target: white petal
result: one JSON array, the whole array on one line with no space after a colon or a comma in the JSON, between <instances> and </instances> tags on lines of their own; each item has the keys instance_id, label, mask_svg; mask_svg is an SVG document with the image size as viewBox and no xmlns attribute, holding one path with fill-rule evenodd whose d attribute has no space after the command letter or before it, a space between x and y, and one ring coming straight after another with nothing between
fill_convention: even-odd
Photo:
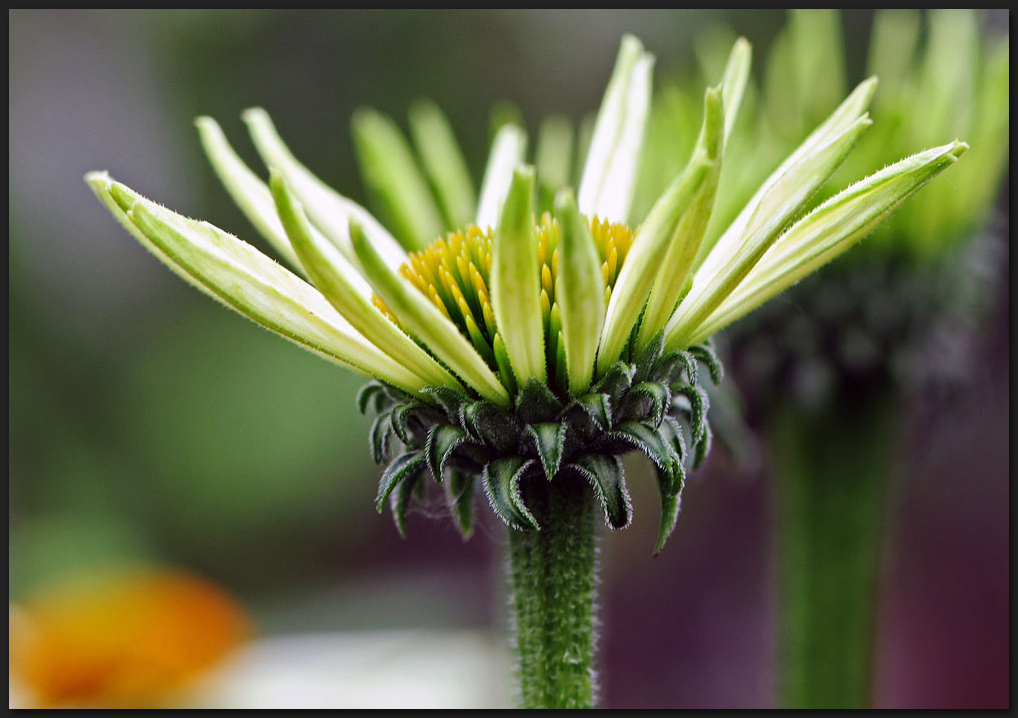
<instances>
[{"instance_id":1,"label":"white petal","mask_svg":"<svg viewBox=\"0 0 1018 718\"><path fill-rule=\"evenodd\" d=\"M626 36L623 40L613 73L600 108L578 191L578 205L582 213L615 222L626 222L635 185L636 174L651 98L651 74L654 62L654 56L644 52L642 44L633 36Z\"/></svg>"},{"instance_id":2,"label":"white petal","mask_svg":"<svg viewBox=\"0 0 1018 718\"><path fill-rule=\"evenodd\" d=\"M511 186L514 169L524 160L527 138L525 132L515 124L509 123L502 126L496 134L489 155L482 184L475 225L484 230L496 227L502 206Z\"/></svg>"}]
</instances>

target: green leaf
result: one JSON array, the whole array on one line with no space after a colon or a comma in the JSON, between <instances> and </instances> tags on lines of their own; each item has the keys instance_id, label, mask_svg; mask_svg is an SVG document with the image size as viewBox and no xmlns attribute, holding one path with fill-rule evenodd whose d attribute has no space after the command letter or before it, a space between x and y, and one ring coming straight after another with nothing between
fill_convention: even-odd
<instances>
[{"instance_id":1,"label":"green leaf","mask_svg":"<svg viewBox=\"0 0 1018 718\"><path fill-rule=\"evenodd\" d=\"M675 464L679 462L679 458L674 452L670 443L655 430L638 421L622 422L613 431L610 437L624 441L643 453L652 460L659 470L670 474L675 472Z\"/></svg>"},{"instance_id":2,"label":"green leaf","mask_svg":"<svg viewBox=\"0 0 1018 718\"><path fill-rule=\"evenodd\" d=\"M398 483L390 497L390 508L398 533L402 538L406 538L405 523L406 512L412 495L416 493L420 495L423 484L421 472L417 472Z\"/></svg>"},{"instance_id":3,"label":"green leaf","mask_svg":"<svg viewBox=\"0 0 1018 718\"><path fill-rule=\"evenodd\" d=\"M502 208L494 235L490 275L490 298L492 310L515 376L522 385L533 378L543 383L547 378L545 360L543 315L541 305L540 267L537 256L537 238L534 228L534 196L535 174L532 167L520 166L515 170L509 192Z\"/></svg>"},{"instance_id":4,"label":"green leaf","mask_svg":"<svg viewBox=\"0 0 1018 718\"><path fill-rule=\"evenodd\" d=\"M391 411L378 415L374 420L370 429L369 436L373 460L378 464L382 463L388 456L388 448L393 432Z\"/></svg>"},{"instance_id":5,"label":"green leaf","mask_svg":"<svg viewBox=\"0 0 1018 718\"><path fill-rule=\"evenodd\" d=\"M659 528L658 535L653 552L654 557L659 555L665 543L672 533L677 522L681 504L681 495L669 496L662 495L661 500L661 518Z\"/></svg>"},{"instance_id":6,"label":"green leaf","mask_svg":"<svg viewBox=\"0 0 1018 718\"><path fill-rule=\"evenodd\" d=\"M617 361L603 375L594 386L593 393L603 393L613 397L617 397L631 386L636 370L633 365L622 361Z\"/></svg>"},{"instance_id":7,"label":"green leaf","mask_svg":"<svg viewBox=\"0 0 1018 718\"><path fill-rule=\"evenodd\" d=\"M483 401L478 401L463 405L462 422L467 428L471 435L478 441L494 448L497 452L504 453L518 451L517 440L519 433L519 428L515 419L510 413L502 410L491 403Z\"/></svg>"},{"instance_id":8,"label":"green leaf","mask_svg":"<svg viewBox=\"0 0 1018 718\"><path fill-rule=\"evenodd\" d=\"M615 456L592 454L583 457L568 466L590 482L604 511L606 521L610 528L615 529L625 528L631 522L631 501L625 483L622 462Z\"/></svg>"},{"instance_id":9,"label":"green leaf","mask_svg":"<svg viewBox=\"0 0 1018 718\"><path fill-rule=\"evenodd\" d=\"M519 530L540 530L536 520L524 504L520 492L520 480L537 462L519 457L507 457L492 461L485 466L483 474L486 495L497 514L512 528Z\"/></svg>"},{"instance_id":10,"label":"green leaf","mask_svg":"<svg viewBox=\"0 0 1018 718\"><path fill-rule=\"evenodd\" d=\"M606 308L604 302L605 285L600 258L588 225L581 217L571 190L560 191L555 201L555 217L560 227L561 235L558 250L560 254L559 271L555 292L561 318L569 391L575 395L587 391L592 380L599 339L603 327Z\"/></svg>"},{"instance_id":11,"label":"green leaf","mask_svg":"<svg viewBox=\"0 0 1018 718\"><path fill-rule=\"evenodd\" d=\"M519 390L515 400L516 414L520 421L526 424L554 420L562 413L563 405L547 385L535 380L531 380Z\"/></svg>"},{"instance_id":12,"label":"green leaf","mask_svg":"<svg viewBox=\"0 0 1018 718\"><path fill-rule=\"evenodd\" d=\"M610 396L606 393L588 393L575 399L574 404L583 410L604 431L610 430L612 425L612 412Z\"/></svg>"},{"instance_id":13,"label":"green leaf","mask_svg":"<svg viewBox=\"0 0 1018 718\"><path fill-rule=\"evenodd\" d=\"M376 413L380 412L385 401L386 396L381 384L377 382L373 381L364 385L358 392L356 399L356 405L360 414L366 414L370 404L373 405L373 411Z\"/></svg>"},{"instance_id":14,"label":"green leaf","mask_svg":"<svg viewBox=\"0 0 1018 718\"><path fill-rule=\"evenodd\" d=\"M563 452L563 445L565 438L566 424L557 422L550 422L527 425L527 429L534 442L545 475L550 482L559 470Z\"/></svg>"},{"instance_id":15,"label":"green leaf","mask_svg":"<svg viewBox=\"0 0 1018 718\"><path fill-rule=\"evenodd\" d=\"M475 482L475 475L450 467L446 484L446 495L455 521L464 540L468 539L473 531L473 498Z\"/></svg>"},{"instance_id":16,"label":"green leaf","mask_svg":"<svg viewBox=\"0 0 1018 718\"><path fill-rule=\"evenodd\" d=\"M400 484L418 476L426 466L425 454L421 451L415 451L404 453L396 457L386 468L381 476L378 495L376 499L376 508L380 514L386 501L395 488Z\"/></svg>"},{"instance_id":17,"label":"green leaf","mask_svg":"<svg viewBox=\"0 0 1018 718\"><path fill-rule=\"evenodd\" d=\"M671 394L667 387L657 381L641 382L632 387L627 394L622 414L657 427L661 422L670 405Z\"/></svg>"},{"instance_id":18,"label":"green leaf","mask_svg":"<svg viewBox=\"0 0 1018 718\"><path fill-rule=\"evenodd\" d=\"M456 448L467 439L466 433L458 427L446 424L431 426L425 446L425 452L432 475L437 482L441 483L446 462Z\"/></svg>"}]
</instances>

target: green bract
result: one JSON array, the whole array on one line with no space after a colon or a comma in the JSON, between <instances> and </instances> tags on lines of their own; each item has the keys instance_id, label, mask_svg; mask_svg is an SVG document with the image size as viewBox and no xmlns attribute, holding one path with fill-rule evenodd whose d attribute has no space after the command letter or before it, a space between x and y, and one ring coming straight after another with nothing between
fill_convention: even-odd
<instances>
[{"instance_id":1,"label":"green bract","mask_svg":"<svg viewBox=\"0 0 1018 718\"><path fill-rule=\"evenodd\" d=\"M408 501L426 471L445 485L455 517L468 533L475 482L481 482L493 509L516 530L540 529L527 503L528 485L568 472L589 482L613 528L629 523L630 508L619 456L635 448L650 457L657 468L663 511L659 548L674 524L685 472L702 460L708 445L707 402L698 361L717 382L721 370L708 345L709 336L845 250L922 185L950 164L967 148L958 141L908 158L849 188L809 214L810 199L840 165L870 123L865 111L874 82L863 83L761 186L744 211L708 252L703 243L725 166L726 146L746 86L751 53L745 40L735 43L718 86L706 90L699 137L688 161L631 230L630 208L650 103L653 58L634 37L625 37L599 113L575 192L567 182L573 131L560 117L543 124L536 167L526 164L526 133L511 123L498 130L477 197L449 125L435 105L416 105L410 117L414 148L390 119L368 109L357 113L353 126L362 169L386 223L320 181L289 152L263 109L244 112L255 146L270 171L268 184L243 164L213 120L199 118L200 137L212 164L238 205L295 272L285 269L231 234L161 207L99 172L86 179L117 219L149 250L192 284L270 330L375 380L360 396L361 407L378 411L371 441L375 459L386 462L378 503L390 502L400 527Z\"/></svg>"}]
</instances>

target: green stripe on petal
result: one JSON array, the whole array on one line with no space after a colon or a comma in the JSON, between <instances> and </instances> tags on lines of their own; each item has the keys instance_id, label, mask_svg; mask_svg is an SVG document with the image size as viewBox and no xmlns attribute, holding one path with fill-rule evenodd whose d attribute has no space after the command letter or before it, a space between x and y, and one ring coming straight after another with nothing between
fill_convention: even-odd
<instances>
[{"instance_id":1,"label":"green stripe on petal","mask_svg":"<svg viewBox=\"0 0 1018 718\"><path fill-rule=\"evenodd\" d=\"M586 391L592 380L599 338L603 327L605 314L605 283L601 268L601 261L587 222L581 217L571 189L559 191L555 204L555 217L559 224L561 235L558 249L560 253L559 274L556 285L556 301L560 314L569 390L572 395L580 395Z\"/></svg>"},{"instance_id":2,"label":"green stripe on petal","mask_svg":"<svg viewBox=\"0 0 1018 718\"><path fill-rule=\"evenodd\" d=\"M503 405L508 403L508 393L469 341L445 315L408 281L387 265L377 249L357 223L350 226L351 241L361 269L386 305L398 318L400 322L440 360L483 397Z\"/></svg>"},{"instance_id":3,"label":"green stripe on petal","mask_svg":"<svg viewBox=\"0 0 1018 718\"><path fill-rule=\"evenodd\" d=\"M377 202L394 233L409 250L421 250L444 232L444 225L427 181L419 169L408 141L395 123L388 117L374 110L362 108L355 112L352 122L354 144L367 188Z\"/></svg>"},{"instance_id":4,"label":"green stripe on petal","mask_svg":"<svg viewBox=\"0 0 1018 718\"><path fill-rule=\"evenodd\" d=\"M723 139L727 120L721 94L709 88L705 95L703 126L690 163L694 168L699 162L706 165L707 173L688 206L683 209L674 226L663 230L659 241L667 240L664 259L650 265L651 272L658 266L640 328L637 346L642 348L663 330L687 287L687 282L711 217L722 165ZM660 250L649 247L648 252Z\"/></svg>"},{"instance_id":5,"label":"green stripe on petal","mask_svg":"<svg viewBox=\"0 0 1018 718\"><path fill-rule=\"evenodd\" d=\"M270 190L260 178L241 160L227 140L219 125L211 117L198 117L195 122L203 148L218 177L234 201L252 224L280 255L296 268L300 268L300 263L293 250L276 213Z\"/></svg>"},{"instance_id":6,"label":"green stripe on petal","mask_svg":"<svg viewBox=\"0 0 1018 718\"><path fill-rule=\"evenodd\" d=\"M349 235L349 226L352 221L360 225L389 267L397 268L407 261L407 253L393 236L364 208L343 196L327 185L296 160L279 136L268 114L260 108L253 108L243 112L243 119L247 124L256 148L267 166L277 170L286 180L292 192L302 203L305 211L312 224L352 262L356 263Z\"/></svg>"},{"instance_id":7,"label":"green stripe on petal","mask_svg":"<svg viewBox=\"0 0 1018 718\"><path fill-rule=\"evenodd\" d=\"M188 282L261 325L325 358L413 393L425 387L421 379L365 340L334 310L317 290L248 244L209 224L188 219L146 199L104 174L94 173L86 177L101 200L110 208L125 227L147 247L156 249L154 254Z\"/></svg>"},{"instance_id":8,"label":"green stripe on petal","mask_svg":"<svg viewBox=\"0 0 1018 718\"><path fill-rule=\"evenodd\" d=\"M623 39L613 72L598 114L593 136L586 158L578 192L578 205L584 214L615 222L626 222L635 185L636 174L651 97L651 75L655 56L645 52L641 42L628 34Z\"/></svg>"},{"instance_id":9,"label":"green stripe on petal","mask_svg":"<svg viewBox=\"0 0 1018 718\"><path fill-rule=\"evenodd\" d=\"M495 319L517 381L522 385L534 378L543 384L546 380L546 364L544 348L544 329L540 295L541 289L533 211L535 184L535 173L533 167L521 166L516 170L495 231L492 252L490 299Z\"/></svg>"},{"instance_id":10,"label":"green stripe on petal","mask_svg":"<svg viewBox=\"0 0 1018 718\"><path fill-rule=\"evenodd\" d=\"M482 183L475 224L483 230L496 226L506 196L512 183L515 168L524 161L527 140L526 133L516 124L510 123L500 126L493 140Z\"/></svg>"},{"instance_id":11,"label":"green stripe on petal","mask_svg":"<svg viewBox=\"0 0 1018 718\"><path fill-rule=\"evenodd\" d=\"M409 115L411 134L416 150L435 192L445 223L445 229L451 231L466 226L474 220L476 209L476 194L467 164L450 124L446 117L434 102L421 100L412 106Z\"/></svg>"},{"instance_id":12,"label":"green stripe on petal","mask_svg":"<svg viewBox=\"0 0 1018 718\"><path fill-rule=\"evenodd\" d=\"M693 341L701 341L739 318L844 252L869 232L915 192L956 161L967 148L966 143L956 142L916 154L884 169L848 188L815 209L790 228L768 251L732 295L728 297L697 332Z\"/></svg>"},{"instance_id":13,"label":"green stripe on petal","mask_svg":"<svg viewBox=\"0 0 1018 718\"><path fill-rule=\"evenodd\" d=\"M458 381L426 352L384 316L371 301L356 289L355 282L364 282L359 273L332 245L313 232L298 202L289 191L282 177L273 172L270 182L280 219L309 278L335 308L366 338L392 357L397 359L431 386L460 387Z\"/></svg>"}]
</instances>

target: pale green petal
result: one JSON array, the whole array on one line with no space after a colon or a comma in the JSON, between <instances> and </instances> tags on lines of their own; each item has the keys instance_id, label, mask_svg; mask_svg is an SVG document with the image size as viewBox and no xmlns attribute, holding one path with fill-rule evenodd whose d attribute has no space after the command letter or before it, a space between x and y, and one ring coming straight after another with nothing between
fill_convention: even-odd
<instances>
[{"instance_id":1,"label":"pale green petal","mask_svg":"<svg viewBox=\"0 0 1018 718\"><path fill-rule=\"evenodd\" d=\"M368 298L357 291L350 278L363 281L358 272L333 246L313 231L298 202L288 190L282 177L274 173L270 182L280 217L294 248L309 277L316 287L350 324L367 339L425 381L430 386L460 387L456 379L379 311Z\"/></svg>"},{"instance_id":2,"label":"pale green petal","mask_svg":"<svg viewBox=\"0 0 1018 718\"><path fill-rule=\"evenodd\" d=\"M771 177L766 184L766 191L760 199L741 236L734 241L720 241L711 251L703 265L696 271L690 291L679 305L666 327L665 334L666 347L673 349L689 346L690 332L704 321L739 284L809 199L827 180L844 159L871 123L867 116L858 119L841 133L799 159L781 175Z\"/></svg>"},{"instance_id":3,"label":"pale green petal","mask_svg":"<svg viewBox=\"0 0 1018 718\"><path fill-rule=\"evenodd\" d=\"M414 393L427 386L423 381L362 337L336 312L316 289L243 241L209 224L186 218L142 197L122 184L114 182L105 173L93 173L85 177L99 197L128 230L176 273L207 294L272 331L325 358Z\"/></svg>"},{"instance_id":4,"label":"pale green petal","mask_svg":"<svg viewBox=\"0 0 1018 718\"><path fill-rule=\"evenodd\" d=\"M675 287L670 284L673 268L669 262L684 263L685 267L675 266L673 271L687 274L709 217L716 180L716 167L719 160L723 133L723 117L720 96L716 90L710 88L705 95L705 119L700 139L689 163L655 204L639 229L620 271L609 302L597 360L598 371L603 372L619 358L659 276L663 276L648 320L657 333L670 315L685 282L684 275ZM697 201L702 189L708 195L705 207ZM714 188L703 188L709 181ZM693 246L686 246L687 239Z\"/></svg>"},{"instance_id":5,"label":"pale green petal","mask_svg":"<svg viewBox=\"0 0 1018 718\"><path fill-rule=\"evenodd\" d=\"M352 244L365 275L386 305L398 318L401 324L427 347L438 359L446 364L465 383L485 398L504 404L508 402L508 393L470 342L447 316L415 287L387 264L372 241L361 230L360 226L354 223L350 228Z\"/></svg>"},{"instance_id":6,"label":"pale green petal","mask_svg":"<svg viewBox=\"0 0 1018 718\"><path fill-rule=\"evenodd\" d=\"M543 318L541 304L540 268L537 256L537 239L534 229L534 212L535 171L531 166L520 166L516 170L495 231L492 253L490 298L495 319L517 380L522 385L531 379L546 382Z\"/></svg>"},{"instance_id":7,"label":"pale green petal","mask_svg":"<svg viewBox=\"0 0 1018 718\"><path fill-rule=\"evenodd\" d=\"M830 144L833 139L844 134L865 112L876 88L876 78L870 78L859 85L853 92L770 176L761 186L714 245L699 269L712 273L719 271L721 266L735 253L745 237L747 226L765 195L773 192L774 185L808 157L816 153L819 148Z\"/></svg>"},{"instance_id":8,"label":"pale green petal","mask_svg":"<svg viewBox=\"0 0 1018 718\"><path fill-rule=\"evenodd\" d=\"M515 168L524 161L527 138L524 130L514 123L507 123L500 127L493 140L483 179L475 224L483 230L495 227L498 221L502 206L511 184Z\"/></svg>"},{"instance_id":9,"label":"pale green petal","mask_svg":"<svg viewBox=\"0 0 1018 718\"><path fill-rule=\"evenodd\" d=\"M703 126L690 165L702 164L707 168L707 172L688 205L678 217L674 225L666 230L661 239L666 241L664 259L650 262L648 269L656 273L643 316L637 347L646 346L665 326L675 309L691 275L694 262L710 220L719 180L722 162L724 129L727 122L727 106L722 107L722 95L708 88L705 97Z\"/></svg>"},{"instance_id":10,"label":"pale green petal","mask_svg":"<svg viewBox=\"0 0 1018 718\"><path fill-rule=\"evenodd\" d=\"M388 221L389 226L407 249L413 251L422 249L444 233L445 228L439 210L427 181L418 166L408 141L395 123L387 116L368 108L362 108L355 112L352 121L354 145L366 185L381 209L379 215Z\"/></svg>"},{"instance_id":11,"label":"pale green petal","mask_svg":"<svg viewBox=\"0 0 1018 718\"><path fill-rule=\"evenodd\" d=\"M651 98L651 76L655 56L645 52L643 46L635 37L627 35L623 39L614 69L600 109L578 190L578 204L582 213L615 222L627 222L635 185L636 174Z\"/></svg>"},{"instance_id":12,"label":"pale green petal","mask_svg":"<svg viewBox=\"0 0 1018 718\"><path fill-rule=\"evenodd\" d=\"M353 220L360 225L389 267L396 269L407 260L406 252L393 236L365 209L337 192L320 180L296 160L280 138L268 114L259 107L244 111L243 116L258 151L266 165L280 172L297 198L302 202L305 211L312 224L356 266L355 255L350 241L349 225Z\"/></svg>"},{"instance_id":13,"label":"pale green petal","mask_svg":"<svg viewBox=\"0 0 1018 718\"><path fill-rule=\"evenodd\" d=\"M958 159L967 148L966 143L957 142L931 149L900 161L851 186L812 211L789 229L768 251L741 284L701 326L693 330L690 343L699 342L738 319L844 252L869 232L915 192Z\"/></svg>"},{"instance_id":14,"label":"pale green petal","mask_svg":"<svg viewBox=\"0 0 1018 718\"><path fill-rule=\"evenodd\" d=\"M212 118L203 116L195 120L203 148L217 175L234 201L259 232L292 267L300 268L300 263L293 251L277 215L269 188L248 167L232 148L218 124Z\"/></svg>"},{"instance_id":15,"label":"pale green petal","mask_svg":"<svg viewBox=\"0 0 1018 718\"><path fill-rule=\"evenodd\" d=\"M556 301L560 314L570 394L577 395L584 393L591 384L599 339L605 318L604 294L605 283L601 268L601 261L587 222L582 218L571 189L563 189L557 194L554 212L561 232L558 250L560 255L559 272L555 287Z\"/></svg>"},{"instance_id":16,"label":"pale green petal","mask_svg":"<svg viewBox=\"0 0 1018 718\"><path fill-rule=\"evenodd\" d=\"M752 58L752 51L751 46L745 38L739 37L733 45L723 76L721 87L724 110L724 144L727 148L730 135L742 103L750 73Z\"/></svg>"},{"instance_id":17,"label":"pale green petal","mask_svg":"<svg viewBox=\"0 0 1018 718\"><path fill-rule=\"evenodd\" d=\"M451 231L465 227L474 220L476 209L476 193L466 161L449 122L438 106L434 102L423 100L412 105L409 115L411 134L415 147L436 194L445 223L445 229Z\"/></svg>"},{"instance_id":18,"label":"pale green petal","mask_svg":"<svg viewBox=\"0 0 1018 718\"><path fill-rule=\"evenodd\" d=\"M570 185L573 157L574 132L572 122L566 117L559 115L551 115L544 118L539 125L537 145L535 152L535 164L537 172L539 198L538 212L551 210L557 193L559 189Z\"/></svg>"}]
</instances>

